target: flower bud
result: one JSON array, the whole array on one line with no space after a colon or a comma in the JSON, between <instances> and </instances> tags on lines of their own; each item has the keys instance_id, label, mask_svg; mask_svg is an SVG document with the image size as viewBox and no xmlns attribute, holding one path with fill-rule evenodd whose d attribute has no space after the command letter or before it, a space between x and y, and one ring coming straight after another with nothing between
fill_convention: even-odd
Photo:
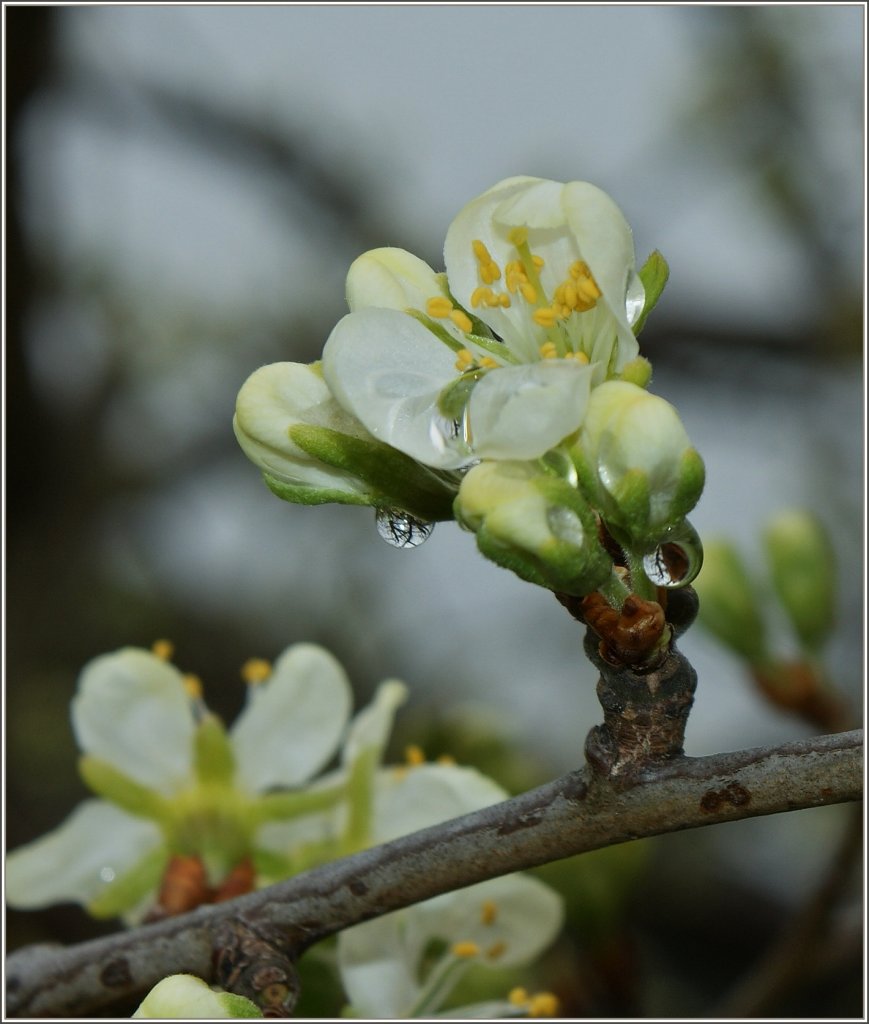
<instances>
[{"instance_id":1,"label":"flower bud","mask_svg":"<svg viewBox=\"0 0 869 1024\"><path fill-rule=\"evenodd\" d=\"M735 548L726 540L713 540L705 544L703 569L693 585L699 596L698 622L723 644L754 665L767 662L767 655L764 620L755 597L755 589L743 562Z\"/></svg>"},{"instance_id":2,"label":"flower bud","mask_svg":"<svg viewBox=\"0 0 869 1024\"><path fill-rule=\"evenodd\" d=\"M704 483L704 465L697 451L693 448L675 409L668 402L627 381L608 381L593 389L578 442L572 450L582 486L593 506L599 510L606 523L632 549L646 552L653 549L664 531L681 521L698 500Z\"/></svg>"},{"instance_id":3,"label":"flower bud","mask_svg":"<svg viewBox=\"0 0 869 1024\"><path fill-rule=\"evenodd\" d=\"M599 542L594 515L576 489L563 480L542 471L533 462L481 462L465 475L453 507L459 524L476 533L479 550L487 557L527 580L556 591L580 596L592 592L610 576L612 563Z\"/></svg>"},{"instance_id":4,"label":"flower bud","mask_svg":"<svg viewBox=\"0 0 869 1024\"><path fill-rule=\"evenodd\" d=\"M808 653L816 653L830 635L834 624L835 602L835 564L831 543L821 523L808 512L795 509L781 512L768 524L764 534L764 542L769 560L774 588L796 632L802 646Z\"/></svg>"},{"instance_id":5,"label":"flower bud","mask_svg":"<svg viewBox=\"0 0 869 1024\"><path fill-rule=\"evenodd\" d=\"M214 990L199 978L188 974L178 974L167 977L152 988L133 1015L134 1018L191 1019L261 1018L263 1012L250 1000L238 995Z\"/></svg>"},{"instance_id":6,"label":"flower bud","mask_svg":"<svg viewBox=\"0 0 869 1024\"><path fill-rule=\"evenodd\" d=\"M250 376L239 392L233 425L238 441L247 456L259 467L269 488L282 499L306 505L330 502L402 509L426 521L450 519L454 490L416 461L372 437L363 426L334 400L316 363L311 365L285 362L263 366Z\"/></svg>"},{"instance_id":7,"label":"flower bud","mask_svg":"<svg viewBox=\"0 0 869 1024\"><path fill-rule=\"evenodd\" d=\"M427 301L433 296L446 295L445 275L437 273L424 261L403 249L390 247L384 247L365 252L354 261L349 270L346 281L346 299L351 311L369 307L379 307L401 310L414 309L425 310Z\"/></svg>"}]
</instances>

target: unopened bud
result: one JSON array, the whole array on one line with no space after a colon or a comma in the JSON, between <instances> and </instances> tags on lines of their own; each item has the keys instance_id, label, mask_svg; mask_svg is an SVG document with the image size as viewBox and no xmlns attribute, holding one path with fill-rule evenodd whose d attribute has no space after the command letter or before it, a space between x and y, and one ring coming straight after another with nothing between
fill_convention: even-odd
<instances>
[{"instance_id":1,"label":"unopened bud","mask_svg":"<svg viewBox=\"0 0 869 1024\"><path fill-rule=\"evenodd\" d=\"M767 655L764 620L755 597L755 587L736 549L727 541L714 539L704 544L704 562L702 571L693 584L700 598L698 621L723 644L754 665L767 661Z\"/></svg>"},{"instance_id":2,"label":"unopened bud","mask_svg":"<svg viewBox=\"0 0 869 1024\"><path fill-rule=\"evenodd\" d=\"M241 996L213 990L202 980L190 974L179 974L166 977L150 991L133 1015L134 1018L195 1019L262 1018L262 1011L251 1001Z\"/></svg>"}]
</instances>

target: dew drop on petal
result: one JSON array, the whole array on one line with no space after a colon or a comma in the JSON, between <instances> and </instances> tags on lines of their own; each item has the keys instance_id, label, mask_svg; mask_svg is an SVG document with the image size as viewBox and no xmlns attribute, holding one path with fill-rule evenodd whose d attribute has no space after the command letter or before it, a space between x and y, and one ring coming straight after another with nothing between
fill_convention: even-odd
<instances>
[{"instance_id":1,"label":"dew drop on petal","mask_svg":"<svg viewBox=\"0 0 869 1024\"><path fill-rule=\"evenodd\" d=\"M688 586L697 576L703 563L703 548L698 534L690 523L684 521L667 530L656 549L643 558L643 569L649 580L657 586L672 589Z\"/></svg>"},{"instance_id":2,"label":"dew drop on petal","mask_svg":"<svg viewBox=\"0 0 869 1024\"><path fill-rule=\"evenodd\" d=\"M551 450L544 455L541 460L545 469L574 487L578 487L578 475L574 462L563 449L556 448Z\"/></svg>"},{"instance_id":3,"label":"dew drop on petal","mask_svg":"<svg viewBox=\"0 0 869 1024\"><path fill-rule=\"evenodd\" d=\"M547 521L552 534L559 540L580 548L583 544L585 535L580 517L572 510L562 506L549 506L546 512Z\"/></svg>"},{"instance_id":4,"label":"dew drop on petal","mask_svg":"<svg viewBox=\"0 0 869 1024\"><path fill-rule=\"evenodd\" d=\"M432 418L429 430L429 436L432 443L440 453L451 453L469 457L472 453L468 412L466 410L461 418L451 418L440 413L436 412Z\"/></svg>"},{"instance_id":5,"label":"dew drop on petal","mask_svg":"<svg viewBox=\"0 0 869 1024\"><path fill-rule=\"evenodd\" d=\"M393 547L400 549L411 549L419 546L431 536L435 524L419 519L402 510L394 509L379 509L376 514L376 525L379 536Z\"/></svg>"}]
</instances>

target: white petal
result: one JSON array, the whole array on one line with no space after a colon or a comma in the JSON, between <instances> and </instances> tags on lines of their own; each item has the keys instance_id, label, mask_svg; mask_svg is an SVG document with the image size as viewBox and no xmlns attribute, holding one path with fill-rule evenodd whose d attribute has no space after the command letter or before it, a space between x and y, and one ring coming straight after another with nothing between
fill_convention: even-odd
<instances>
[{"instance_id":1,"label":"white petal","mask_svg":"<svg viewBox=\"0 0 869 1024\"><path fill-rule=\"evenodd\" d=\"M105 760L135 780L164 792L171 792L186 783L191 773L194 720L181 673L174 666L143 649L125 648L117 652L97 657L85 667L80 678L78 692L72 703L72 721L77 741L83 751Z\"/></svg>"},{"instance_id":2,"label":"white petal","mask_svg":"<svg viewBox=\"0 0 869 1024\"><path fill-rule=\"evenodd\" d=\"M101 800L88 800L79 805L61 826L44 836L9 853L6 860L5 895L10 906L23 909L33 909L70 901L87 904L112 880L134 866L149 850L161 844L161 834L154 823L130 816L113 805Z\"/></svg>"},{"instance_id":3,"label":"white petal","mask_svg":"<svg viewBox=\"0 0 869 1024\"><path fill-rule=\"evenodd\" d=\"M322 648L312 644L297 644L288 648L276 661L272 674L267 681L254 687L250 693L249 702L231 729L231 740L237 760L237 776L239 783L253 792L280 785L293 786L310 779L326 764L335 752L345 728L351 705L351 689L344 670L334 657Z\"/></svg>"},{"instance_id":4,"label":"white petal","mask_svg":"<svg viewBox=\"0 0 869 1024\"><path fill-rule=\"evenodd\" d=\"M366 308L347 315L334 328L324 348L323 369L327 384L339 402L358 419L377 438L427 465L440 468L454 468L470 461L466 452L458 453L438 428L437 398L442 388L457 376L454 352L414 318L395 310L376 308Z\"/></svg>"},{"instance_id":5,"label":"white petal","mask_svg":"<svg viewBox=\"0 0 869 1024\"><path fill-rule=\"evenodd\" d=\"M443 281L427 263L403 249L386 247L368 251L356 259L348 272L346 284L347 301L351 312L368 307L378 307L402 310L410 308L425 311L427 299L445 294Z\"/></svg>"},{"instance_id":6,"label":"white petal","mask_svg":"<svg viewBox=\"0 0 869 1024\"><path fill-rule=\"evenodd\" d=\"M504 800L508 794L496 783L474 769L450 765L425 764L410 768L399 767L382 769L376 777L373 831L373 842L381 843Z\"/></svg>"},{"instance_id":7,"label":"white petal","mask_svg":"<svg viewBox=\"0 0 869 1024\"><path fill-rule=\"evenodd\" d=\"M239 443L247 456L262 470L287 483L300 483L320 488L362 492L366 489L361 482L338 469L334 469L313 459L291 441L288 431L291 426L302 424L324 427L356 437L368 437L364 427L336 402L317 368L306 364L282 362L261 367L249 376L238 394L233 427Z\"/></svg>"},{"instance_id":8,"label":"white petal","mask_svg":"<svg viewBox=\"0 0 869 1024\"><path fill-rule=\"evenodd\" d=\"M483 882L460 891L447 893L404 911L408 918L406 926L416 946L423 946L438 937L448 943L467 941L477 943L483 954L479 962L498 967L514 967L528 963L543 951L556 937L563 923L563 904L560 896L541 881L526 875L514 874ZM499 956L486 958L486 951L499 949Z\"/></svg>"},{"instance_id":9,"label":"white petal","mask_svg":"<svg viewBox=\"0 0 869 1024\"><path fill-rule=\"evenodd\" d=\"M616 362L617 371L637 355L639 348L630 326L642 309L640 297L642 286L635 272L635 256L632 232L620 209L605 192L586 182L570 182L564 188L564 208L570 228L577 240L581 256L587 263L603 295L602 300L610 310L618 326L618 354Z\"/></svg>"},{"instance_id":10,"label":"white petal","mask_svg":"<svg viewBox=\"0 0 869 1024\"><path fill-rule=\"evenodd\" d=\"M382 917L342 931L338 936L337 957L342 984L357 1017L405 1019L414 1006L420 989L415 979L419 949L408 947L404 937L401 914L389 914Z\"/></svg>"},{"instance_id":11,"label":"white petal","mask_svg":"<svg viewBox=\"0 0 869 1024\"><path fill-rule=\"evenodd\" d=\"M133 1018L186 1020L191 1019L218 1019L261 1016L259 1007L244 997L212 989L206 982L192 975L178 974L165 978L153 987L134 1013Z\"/></svg>"},{"instance_id":12,"label":"white petal","mask_svg":"<svg viewBox=\"0 0 869 1024\"><path fill-rule=\"evenodd\" d=\"M378 762L388 742L396 710L407 699L407 686L398 680L387 680L380 684L372 702L355 716L351 724L343 747L342 760L344 764L351 764L363 751L375 749Z\"/></svg>"},{"instance_id":13,"label":"white petal","mask_svg":"<svg viewBox=\"0 0 869 1024\"><path fill-rule=\"evenodd\" d=\"M593 368L571 360L551 360L520 366L502 368L488 373L474 388L469 405L471 442L475 454L484 458L526 460L540 457L581 426L588 400Z\"/></svg>"}]
</instances>

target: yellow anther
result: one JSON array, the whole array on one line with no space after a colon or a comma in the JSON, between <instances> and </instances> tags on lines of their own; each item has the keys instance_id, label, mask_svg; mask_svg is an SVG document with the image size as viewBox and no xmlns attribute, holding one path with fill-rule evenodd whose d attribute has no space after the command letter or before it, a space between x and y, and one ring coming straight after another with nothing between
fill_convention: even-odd
<instances>
[{"instance_id":1,"label":"yellow anther","mask_svg":"<svg viewBox=\"0 0 869 1024\"><path fill-rule=\"evenodd\" d=\"M509 241L518 248L526 243L528 234L527 226L513 228L508 235Z\"/></svg>"},{"instance_id":2,"label":"yellow anther","mask_svg":"<svg viewBox=\"0 0 869 1024\"><path fill-rule=\"evenodd\" d=\"M451 766L456 764L456 760L452 755L446 754L442 754L437 757L436 762L441 765Z\"/></svg>"},{"instance_id":3,"label":"yellow anther","mask_svg":"<svg viewBox=\"0 0 869 1024\"><path fill-rule=\"evenodd\" d=\"M511 300L509 294L503 293L497 296L498 302L497 304L504 308L509 308L511 305Z\"/></svg>"},{"instance_id":4,"label":"yellow anther","mask_svg":"<svg viewBox=\"0 0 869 1024\"><path fill-rule=\"evenodd\" d=\"M538 255L532 255L532 260L535 266L540 270L545 264L544 258Z\"/></svg>"},{"instance_id":5,"label":"yellow anther","mask_svg":"<svg viewBox=\"0 0 869 1024\"><path fill-rule=\"evenodd\" d=\"M479 955L480 951L478 944L472 941L461 941L453 944L451 951L453 955L459 958L471 958Z\"/></svg>"},{"instance_id":6,"label":"yellow anther","mask_svg":"<svg viewBox=\"0 0 869 1024\"><path fill-rule=\"evenodd\" d=\"M529 1005L529 1013L530 1017L554 1017L558 1014L559 1008L559 1000L554 994L547 992L540 992L531 997Z\"/></svg>"},{"instance_id":7,"label":"yellow anther","mask_svg":"<svg viewBox=\"0 0 869 1024\"><path fill-rule=\"evenodd\" d=\"M584 260L576 260L570 265L569 272L574 279L585 278L590 277L590 269Z\"/></svg>"},{"instance_id":8,"label":"yellow anther","mask_svg":"<svg viewBox=\"0 0 869 1024\"><path fill-rule=\"evenodd\" d=\"M414 767L425 763L426 760L424 752L420 746L412 744L405 747L405 759L408 765Z\"/></svg>"},{"instance_id":9,"label":"yellow anther","mask_svg":"<svg viewBox=\"0 0 869 1024\"><path fill-rule=\"evenodd\" d=\"M476 365L476 359L473 353L467 349L461 349L457 354L455 368L460 372L464 372Z\"/></svg>"},{"instance_id":10,"label":"yellow anther","mask_svg":"<svg viewBox=\"0 0 869 1024\"><path fill-rule=\"evenodd\" d=\"M485 284L490 285L500 278L501 274L500 268L493 261L485 264L480 264L479 273L481 278Z\"/></svg>"},{"instance_id":11,"label":"yellow anther","mask_svg":"<svg viewBox=\"0 0 869 1024\"><path fill-rule=\"evenodd\" d=\"M492 960L497 960L506 952L507 946L504 941L499 941L489 946L485 954L487 959Z\"/></svg>"},{"instance_id":12,"label":"yellow anther","mask_svg":"<svg viewBox=\"0 0 869 1024\"><path fill-rule=\"evenodd\" d=\"M572 352L566 354L565 358L571 358L583 365L589 364L590 360L588 355L584 352L580 351Z\"/></svg>"},{"instance_id":13,"label":"yellow anther","mask_svg":"<svg viewBox=\"0 0 869 1024\"><path fill-rule=\"evenodd\" d=\"M151 649L152 653L161 660L168 661L172 658L174 651L174 645L171 641L164 639L158 639L152 644Z\"/></svg>"},{"instance_id":14,"label":"yellow anther","mask_svg":"<svg viewBox=\"0 0 869 1024\"><path fill-rule=\"evenodd\" d=\"M520 289L524 298L531 304L536 303L537 299L537 291L527 280L522 282L519 286Z\"/></svg>"},{"instance_id":15,"label":"yellow anther","mask_svg":"<svg viewBox=\"0 0 869 1024\"><path fill-rule=\"evenodd\" d=\"M542 359L553 359L558 357L558 353L555 345L552 341L548 341L540 346L539 353Z\"/></svg>"},{"instance_id":16,"label":"yellow anther","mask_svg":"<svg viewBox=\"0 0 869 1024\"><path fill-rule=\"evenodd\" d=\"M493 261L491 255L483 242L476 238L472 243L473 252L477 259L482 265Z\"/></svg>"},{"instance_id":17,"label":"yellow anther","mask_svg":"<svg viewBox=\"0 0 869 1024\"><path fill-rule=\"evenodd\" d=\"M496 919L498 911L497 905L492 900L486 900L481 907L481 920L484 925L492 925Z\"/></svg>"},{"instance_id":18,"label":"yellow anther","mask_svg":"<svg viewBox=\"0 0 869 1024\"><path fill-rule=\"evenodd\" d=\"M449 317L454 324L461 330L465 332L470 332L472 329L472 323L469 317L461 310L454 309L449 313Z\"/></svg>"},{"instance_id":19,"label":"yellow anther","mask_svg":"<svg viewBox=\"0 0 869 1024\"><path fill-rule=\"evenodd\" d=\"M526 989L522 987L515 987L508 993L508 1000L513 1006L522 1007L529 1001L529 995Z\"/></svg>"},{"instance_id":20,"label":"yellow anther","mask_svg":"<svg viewBox=\"0 0 869 1024\"><path fill-rule=\"evenodd\" d=\"M264 659L258 658L250 658L241 668L240 673L243 680L247 683L252 685L260 683L264 681L271 675L272 669L271 663Z\"/></svg>"},{"instance_id":21,"label":"yellow anther","mask_svg":"<svg viewBox=\"0 0 869 1024\"><path fill-rule=\"evenodd\" d=\"M472 308L477 308L482 305L491 305L491 299L495 296L491 288L482 285L477 287L471 295L470 304Z\"/></svg>"},{"instance_id":22,"label":"yellow anther","mask_svg":"<svg viewBox=\"0 0 869 1024\"><path fill-rule=\"evenodd\" d=\"M189 697L194 700L198 700L202 698L203 694L203 686L200 679L197 675L190 673L182 675L182 681L186 692Z\"/></svg>"},{"instance_id":23,"label":"yellow anther","mask_svg":"<svg viewBox=\"0 0 869 1024\"><path fill-rule=\"evenodd\" d=\"M557 319L557 311L550 307L538 309L534 311L532 318L537 325L547 328L553 327Z\"/></svg>"},{"instance_id":24,"label":"yellow anther","mask_svg":"<svg viewBox=\"0 0 869 1024\"><path fill-rule=\"evenodd\" d=\"M491 357L485 356L480 359L479 365L484 368L491 369L499 368L501 364Z\"/></svg>"},{"instance_id":25,"label":"yellow anther","mask_svg":"<svg viewBox=\"0 0 869 1024\"><path fill-rule=\"evenodd\" d=\"M448 317L453 309L451 301L446 296L436 296L426 300L426 311L428 315L434 318L444 318Z\"/></svg>"}]
</instances>

